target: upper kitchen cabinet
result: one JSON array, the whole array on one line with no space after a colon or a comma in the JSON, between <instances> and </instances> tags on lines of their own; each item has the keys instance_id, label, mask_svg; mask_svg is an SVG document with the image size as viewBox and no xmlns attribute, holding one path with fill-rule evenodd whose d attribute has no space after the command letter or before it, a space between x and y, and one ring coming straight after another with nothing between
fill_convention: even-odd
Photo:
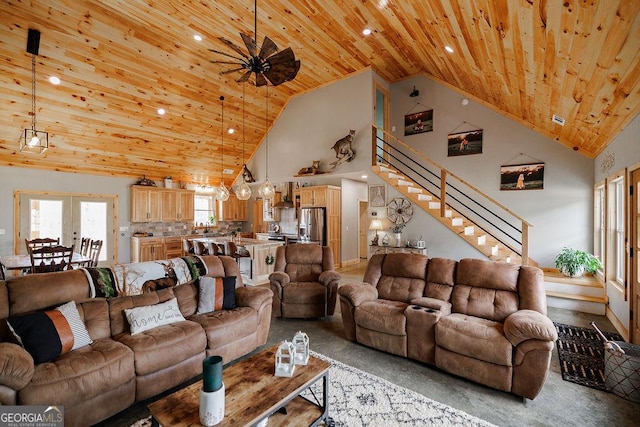
<instances>
[{"instance_id":1,"label":"upper kitchen cabinet","mask_svg":"<svg viewBox=\"0 0 640 427\"><path fill-rule=\"evenodd\" d=\"M193 222L194 218L194 192L187 190L165 190L162 191L162 221Z\"/></svg>"},{"instance_id":2,"label":"upper kitchen cabinet","mask_svg":"<svg viewBox=\"0 0 640 427\"><path fill-rule=\"evenodd\" d=\"M130 203L131 211L131 222L160 222L162 218L162 193L158 188L145 186L137 186L135 185L131 187L131 199Z\"/></svg>"},{"instance_id":3,"label":"upper kitchen cabinet","mask_svg":"<svg viewBox=\"0 0 640 427\"><path fill-rule=\"evenodd\" d=\"M218 200L218 221L248 221L248 201L244 201L238 200L235 194L230 194L228 200L224 202Z\"/></svg>"},{"instance_id":4,"label":"upper kitchen cabinet","mask_svg":"<svg viewBox=\"0 0 640 427\"><path fill-rule=\"evenodd\" d=\"M327 207L328 196L329 192L338 187L328 186L314 186L312 187L304 187L299 190L300 196L300 207Z\"/></svg>"}]
</instances>

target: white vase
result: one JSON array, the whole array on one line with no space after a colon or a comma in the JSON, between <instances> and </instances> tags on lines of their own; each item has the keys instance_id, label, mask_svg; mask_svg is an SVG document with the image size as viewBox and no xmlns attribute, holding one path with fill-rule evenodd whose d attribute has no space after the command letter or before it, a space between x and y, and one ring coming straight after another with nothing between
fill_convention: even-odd
<instances>
[{"instance_id":1,"label":"white vase","mask_svg":"<svg viewBox=\"0 0 640 427\"><path fill-rule=\"evenodd\" d=\"M213 392L206 392L201 389L200 392L200 405L199 409L200 421L203 426L209 427L217 425L223 420L225 413L225 387L223 382L220 389Z\"/></svg>"},{"instance_id":2,"label":"white vase","mask_svg":"<svg viewBox=\"0 0 640 427\"><path fill-rule=\"evenodd\" d=\"M583 266L579 266L573 275L569 274L568 270L564 267L561 268L561 272L562 272L564 276L576 278L574 277L582 277L584 273L584 268Z\"/></svg>"},{"instance_id":3,"label":"white vase","mask_svg":"<svg viewBox=\"0 0 640 427\"><path fill-rule=\"evenodd\" d=\"M400 233L395 233L396 245L394 246L399 247L403 246L402 245L402 234Z\"/></svg>"}]
</instances>

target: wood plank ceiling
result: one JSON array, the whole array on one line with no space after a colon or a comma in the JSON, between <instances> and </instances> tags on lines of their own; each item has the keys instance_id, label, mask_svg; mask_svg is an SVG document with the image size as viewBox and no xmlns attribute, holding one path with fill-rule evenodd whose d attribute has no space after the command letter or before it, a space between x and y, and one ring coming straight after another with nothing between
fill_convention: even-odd
<instances>
[{"instance_id":1,"label":"wood plank ceiling","mask_svg":"<svg viewBox=\"0 0 640 427\"><path fill-rule=\"evenodd\" d=\"M208 49L230 50L216 38L222 36L242 47L239 31L253 36L254 8L253 1L223 0L55 0L4 0L0 5L0 164L157 179L169 175L184 182L218 184L221 174L221 111L219 95L225 95L225 127L242 128L242 85L235 82L241 73L219 74L228 67L209 62L219 58ZM370 67L390 83L422 73L592 158L596 157L640 110L640 0L296 0L258 1L258 40L267 35L282 49L290 46L303 66L295 80L270 89L269 126L291 97ZM28 27L42 31L37 67L37 127L50 133L50 149L42 156L18 152L21 133L31 125L31 55L25 51ZM246 84L246 159L253 153L265 134L265 89ZM238 173L242 164L242 131L224 137L224 167ZM565 127L550 122L554 113L566 119ZM46 80L54 74L63 81L55 87ZM363 28L372 28L372 35L362 36ZM205 37L200 43L193 39L194 33ZM157 108L167 109L164 117L157 114ZM444 46L453 47L453 54L445 53Z\"/></svg>"}]
</instances>

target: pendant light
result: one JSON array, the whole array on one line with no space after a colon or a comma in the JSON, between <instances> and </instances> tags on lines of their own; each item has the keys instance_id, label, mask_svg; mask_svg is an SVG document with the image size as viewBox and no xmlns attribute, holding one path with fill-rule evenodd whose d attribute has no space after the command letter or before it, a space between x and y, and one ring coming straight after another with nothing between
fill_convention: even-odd
<instances>
[{"instance_id":1,"label":"pendant light","mask_svg":"<svg viewBox=\"0 0 640 427\"><path fill-rule=\"evenodd\" d=\"M251 190L245 180L243 172L242 175L242 183L237 187L235 192L238 199L243 201L248 200L251 196ZM243 171L246 166L244 162L245 146L245 83L243 82L242 86L243 90L242 107L243 107L242 116L242 153Z\"/></svg>"},{"instance_id":2,"label":"pendant light","mask_svg":"<svg viewBox=\"0 0 640 427\"><path fill-rule=\"evenodd\" d=\"M40 154L45 152L48 148L48 132L36 130L36 57L38 54L39 48L40 32L29 28L28 33L27 52L32 55L32 95L31 99L32 105L32 124L31 129L25 129L20 142L20 151L24 152Z\"/></svg>"},{"instance_id":3,"label":"pendant light","mask_svg":"<svg viewBox=\"0 0 640 427\"><path fill-rule=\"evenodd\" d=\"M268 100L269 98L268 85L265 85L266 89L266 104L265 127L266 134L265 139L266 144L265 149L265 181L260 187L258 191L259 195L265 200L269 200L273 198L275 194L275 189L269 180L268 175L268 145L269 141L268 122L268 107L269 105Z\"/></svg>"},{"instance_id":4,"label":"pendant light","mask_svg":"<svg viewBox=\"0 0 640 427\"><path fill-rule=\"evenodd\" d=\"M229 192L224 183L223 173L224 167L224 117L224 96L220 96L221 106L221 143L221 179L220 186L216 188L215 195L216 199L224 202L228 200L229 196Z\"/></svg>"}]
</instances>

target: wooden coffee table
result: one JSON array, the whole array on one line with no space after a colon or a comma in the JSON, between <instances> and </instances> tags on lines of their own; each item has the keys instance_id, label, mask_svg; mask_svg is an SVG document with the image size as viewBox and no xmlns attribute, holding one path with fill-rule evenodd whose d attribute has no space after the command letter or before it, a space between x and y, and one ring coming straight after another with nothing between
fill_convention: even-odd
<instances>
[{"instance_id":1,"label":"wooden coffee table","mask_svg":"<svg viewBox=\"0 0 640 427\"><path fill-rule=\"evenodd\" d=\"M268 426L295 426L308 425L315 426L328 419L328 405L329 363L311 356L306 366L297 365L292 377L274 377L275 354L279 345L275 345L248 358L223 369L223 381L226 390L225 399L225 417L218 426L253 426L269 415ZM154 420L162 426L201 426L199 418L199 394L202 387L202 380L148 405ZM313 402L299 395L303 391L321 379L323 383L322 402ZM286 408L286 414L277 411L282 407Z\"/></svg>"}]
</instances>

